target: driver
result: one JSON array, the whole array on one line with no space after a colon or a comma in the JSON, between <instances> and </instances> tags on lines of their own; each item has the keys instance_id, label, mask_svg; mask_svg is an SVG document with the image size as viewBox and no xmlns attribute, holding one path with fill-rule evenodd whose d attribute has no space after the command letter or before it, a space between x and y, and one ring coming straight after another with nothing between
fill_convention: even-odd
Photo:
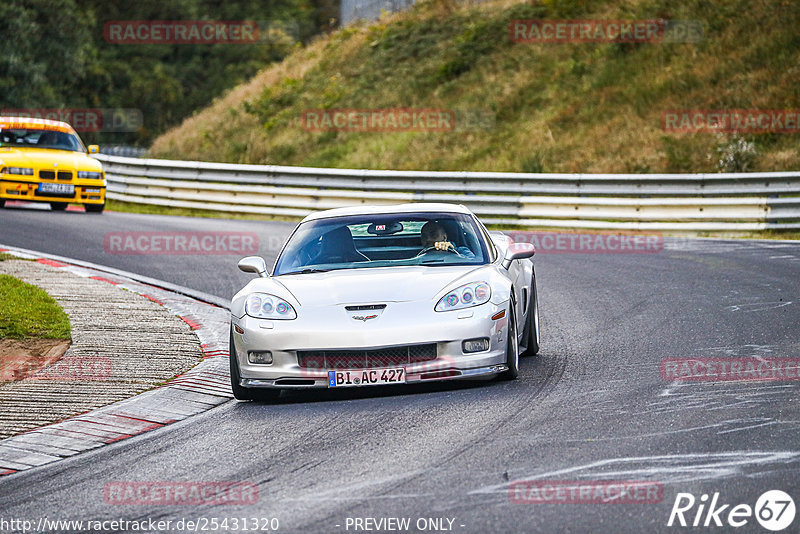
<instances>
[{"instance_id":1,"label":"driver","mask_svg":"<svg viewBox=\"0 0 800 534\"><path fill-rule=\"evenodd\" d=\"M51 148L59 145L59 137L55 131L45 131L39 138L37 144L45 147L46 148Z\"/></svg>"},{"instance_id":2,"label":"driver","mask_svg":"<svg viewBox=\"0 0 800 534\"><path fill-rule=\"evenodd\" d=\"M469 248L464 246L460 247L455 247L453 243L448 240L446 231L441 223L434 221L428 221L421 229L421 238L423 250L433 247L437 250L446 251L451 250L467 258L475 258L474 254Z\"/></svg>"}]
</instances>

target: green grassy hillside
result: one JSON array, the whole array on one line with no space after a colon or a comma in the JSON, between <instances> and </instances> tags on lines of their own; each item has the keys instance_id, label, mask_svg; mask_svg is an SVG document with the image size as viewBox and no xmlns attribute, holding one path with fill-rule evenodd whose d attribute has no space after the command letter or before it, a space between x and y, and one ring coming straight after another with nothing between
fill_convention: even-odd
<instances>
[{"instance_id":1,"label":"green grassy hillside","mask_svg":"<svg viewBox=\"0 0 800 534\"><path fill-rule=\"evenodd\" d=\"M800 168L798 134L767 134L665 133L661 127L661 111L672 109L800 109L800 3L789 0L550 0L469 4L452 0L427 0L408 13L394 15L374 24L345 28L316 41L223 96L155 141L150 154L165 158L332 167L549 172L714 172L722 170L792 170ZM509 37L509 22L516 19L656 19L700 21L705 38L695 43L512 43ZM474 111L481 120L471 126L443 132L314 132L305 130L299 121L304 110L326 108L400 108L454 109L459 118Z\"/></svg>"}]
</instances>

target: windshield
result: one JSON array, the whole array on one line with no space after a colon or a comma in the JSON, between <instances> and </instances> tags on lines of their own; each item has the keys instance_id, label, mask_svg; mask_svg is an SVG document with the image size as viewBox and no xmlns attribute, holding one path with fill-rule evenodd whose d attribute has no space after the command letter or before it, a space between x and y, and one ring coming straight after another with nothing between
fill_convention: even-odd
<instances>
[{"instance_id":1,"label":"windshield","mask_svg":"<svg viewBox=\"0 0 800 534\"><path fill-rule=\"evenodd\" d=\"M420 265L435 266L488 263L489 256L486 245L473 218L465 214L443 213L401 213L341 217L313 220L300 224L288 242L277 262L273 275L279 275L342 269Z\"/></svg>"},{"instance_id":2,"label":"windshield","mask_svg":"<svg viewBox=\"0 0 800 534\"><path fill-rule=\"evenodd\" d=\"M48 149L63 150L81 152L85 152L86 150L79 138L75 135L59 131L42 129L5 129L0 132L0 146L6 147Z\"/></svg>"}]
</instances>

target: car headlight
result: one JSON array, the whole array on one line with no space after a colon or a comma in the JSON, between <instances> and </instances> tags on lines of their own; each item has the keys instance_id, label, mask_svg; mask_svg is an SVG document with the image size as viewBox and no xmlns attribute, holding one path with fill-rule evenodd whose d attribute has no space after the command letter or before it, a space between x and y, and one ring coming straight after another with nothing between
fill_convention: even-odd
<instances>
[{"instance_id":1,"label":"car headlight","mask_svg":"<svg viewBox=\"0 0 800 534\"><path fill-rule=\"evenodd\" d=\"M248 296L245 307L246 314L252 317L269 319L286 320L295 319L297 315L293 307L286 301L276 296L263 293L253 293Z\"/></svg>"},{"instance_id":2,"label":"car headlight","mask_svg":"<svg viewBox=\"0 0 800 534\"><path fill-rule=\"evenodd\" d=\"M435 311L440 312L467 308L477 306L488 302L491 296L491 290L489 286L486 282L475 282L461 286L449 292L443 297L439 301L435 307Z\"/></svg>"},{"instance_id":3,"label":"car headlight","mask_svg":"<svg viewBox=\"0 0 800 534\"><path fill-rule=\"evenodd\" d=\"M84 171L78 171L77 176L80 179L102 179L102 172Z\"/></svg>"},{"instance_id":4,"label":"car headlight","mask_svg":"<svg viewBox=\"0 0 800 534\"><path fill-rule=\"evenodd\" d=\"M23 175L33 176L33 168L14 167L3 167L0 173L4 174Z\"/></svg>"}]
</instances>

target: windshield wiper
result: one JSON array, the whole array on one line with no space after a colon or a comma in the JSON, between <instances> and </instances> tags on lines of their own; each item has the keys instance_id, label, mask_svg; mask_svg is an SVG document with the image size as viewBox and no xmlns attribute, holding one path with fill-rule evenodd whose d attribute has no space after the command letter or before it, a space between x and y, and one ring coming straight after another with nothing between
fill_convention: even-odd
<instances>
[{"instance_id":1,"label":"windshield wiper","mask_svg":"<svg viewBox=\"0 0 800 534\"><path fill-rule=\"evenodd\" d=\"M301 270L285 273L282 274L285 275L304 274L317 273L321 273L328 272L331 270L329 269L307 268Z\"/></svg>"}]
</instances>

